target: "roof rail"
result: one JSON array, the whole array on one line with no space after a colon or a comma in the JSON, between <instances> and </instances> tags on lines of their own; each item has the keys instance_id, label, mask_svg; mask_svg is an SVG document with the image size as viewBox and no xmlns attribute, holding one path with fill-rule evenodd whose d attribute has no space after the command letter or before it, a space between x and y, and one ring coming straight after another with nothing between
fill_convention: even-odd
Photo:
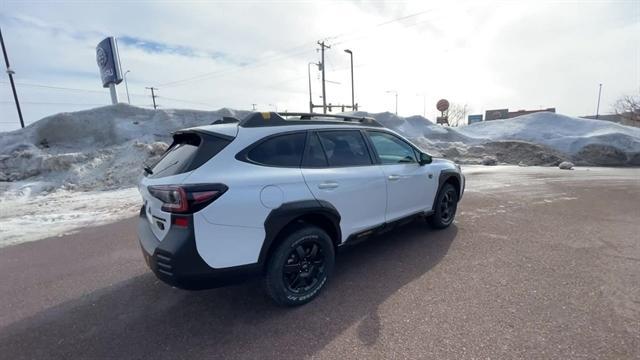
<instances>
[{"instance_id":1,"label":"roof rail","mask_svg":"<svg viewBox=\"0 0 640 360\"><path fill-rule=\"evenodd\" d=\"M232 117L224 117L221 119L216 120L209 125L223 124L234 123L239 123L240 121L239 119Z\"/></svg>"},{"instance_id":2,"label":"roof rail","mask_svg":"<svg viewBox=\"0 0 640 360\"><path fill-rule=\"evenodd\" d=\"M374 119L369 117L349 115L326 114L310 113L284 112L285 113L265 112L260 113L255 112L250 114L241 121L239 125L243 127L258 127L271 126L294 125L323 124L338 124L351 125L355 124L379 127L384 126ZM295 119L289 119L284 117L298 117Z\"/></svg>"}]
</instances>

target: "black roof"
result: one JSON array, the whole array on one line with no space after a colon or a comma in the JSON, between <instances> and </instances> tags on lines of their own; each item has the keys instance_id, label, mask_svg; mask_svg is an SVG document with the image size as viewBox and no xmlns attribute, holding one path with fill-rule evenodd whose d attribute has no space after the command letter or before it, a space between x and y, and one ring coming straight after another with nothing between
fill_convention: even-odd
<instances>
[{"instance_id":1,"label":"black roof","mask_svg":"<svg viewBox=\"0 0 640 360\"><path fill-rule=\"evenodd\" d=\"M238 122L241 127L259 127L274 126L297 125L308 125L313 124L322 125L333 124L344 125L362 125L380 127L384 126L372 118L368 117L348 115L325 114L311 113L286 113L264 112L253 112Z\"/></svg>"}]
</instances>

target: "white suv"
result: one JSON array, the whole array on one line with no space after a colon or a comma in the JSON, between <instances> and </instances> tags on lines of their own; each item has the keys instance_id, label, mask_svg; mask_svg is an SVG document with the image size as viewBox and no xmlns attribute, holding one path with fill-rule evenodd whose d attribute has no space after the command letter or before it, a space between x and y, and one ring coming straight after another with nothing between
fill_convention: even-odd
<instances>
[{"instance_id":1,"label":"white suv","mask_svg":"<svg viewBox=\"0 0 640 360\"><path fill-rule=\"evenodd\" d=\"M290 113L252 113L242 120L226 118L214 124L181 130L173 135L173 143L160 161L151 168L145 168L146 174L139 186L144 202L140 215L138 235L146 262L158 278L174 286L186 289L199 289L215 287L252 276L263 276L268 294L280 305L298 305L308 302L318 294L331 274L334 264L334 255L338 247L358 241L417 217L427 217L432 226L443 229L453 222L458 202L464 191L465 181L459 166L447 160L433 159L404 138L370 118L350 116Z\"/></svg>"}]
</instances>

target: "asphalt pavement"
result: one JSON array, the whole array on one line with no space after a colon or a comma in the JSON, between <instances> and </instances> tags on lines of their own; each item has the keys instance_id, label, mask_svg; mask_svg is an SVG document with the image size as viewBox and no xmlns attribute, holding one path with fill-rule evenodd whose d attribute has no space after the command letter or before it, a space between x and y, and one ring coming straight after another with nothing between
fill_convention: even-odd
<instances>
[{"instance_id":1,"label":"asphalt pavement","mask_svg":"<svg viewBox=\"0 0 640 360\"><path fill-rule=\"evenodd\" d=\"M553 168L475 167L468 171L468 189L461 203L455 224L444 230L433 230L421 221L339 252L335 273L320 297L308 304L294 309L275 307L264 294L258 281L200 292L181 291L158 281L147 269L136 240L135 219L85 229L78 233L0 249L0 356L5 359L92 359L97 358L140 359L220 358L269 359L372 359L415 358L452 359L481 358L640 359L640 169L583 169L564 171Z\"/></svg>"}]
</instances>

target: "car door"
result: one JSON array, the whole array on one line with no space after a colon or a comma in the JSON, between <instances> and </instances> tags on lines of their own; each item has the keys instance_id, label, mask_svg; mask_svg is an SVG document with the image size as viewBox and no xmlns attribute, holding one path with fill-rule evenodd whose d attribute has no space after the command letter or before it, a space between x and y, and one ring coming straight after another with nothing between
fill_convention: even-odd
<instances>
[{"instance_id":1,"label":"car door","mask_svg":"<svg viewBox=\"0 0 640 360\"><path fill-rule=\"evenodd\" d=\"M363 134L358 130L329 130L325 131L309 131L302 170L306 183L316 199L326 201L337 209L341 217L340 225L342 233L342 241L346 240L348 236L371 228L384 223L387 196L384 175L379 167L374 164L373 158L369 151Z\"/></svg>"},{"instance_id":2,"label":"car door","mask_svg":"<svg viewBox=\"0 0 640 360\"><path fill-rule=\"evenodd\" d=\"M391 221L426 210L430 210L432 201L437 184L431 164L420 165L417 156L417 150L403 139L393 134L382 131L367 131L367 135L376 154L377 159L386 179L387 193L386 222Z\"/></svg>"}]
</instances>

